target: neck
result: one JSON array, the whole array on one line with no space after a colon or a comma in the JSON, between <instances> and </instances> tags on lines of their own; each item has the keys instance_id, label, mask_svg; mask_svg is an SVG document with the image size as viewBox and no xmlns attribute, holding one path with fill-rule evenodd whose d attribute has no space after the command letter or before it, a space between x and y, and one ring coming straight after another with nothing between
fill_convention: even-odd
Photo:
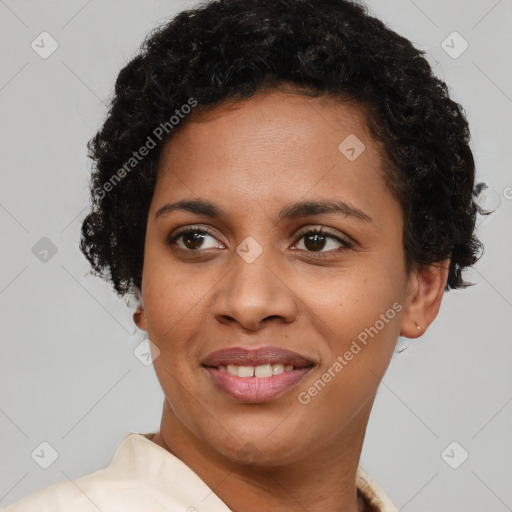
<instances>
[{"instance_id":1,"label":"neck","mask_svg":"<svg viewBox=\"0 0 512 512\"><path fill-rule=\"evenodd\" d=\"M164 403L160 432L155 435L152 441L175 455L191 468L233 512L254 512L264 510L278 510L284 512L303 510L310 512L364 512L364 502L357 496L356 474L367 424L373 400L366 403L337 437L328 445L316 450L292 464L265 466L254 464L241 464L223 456L196 436L177 419L166 399Z\"/></svg>"}]
</instances>

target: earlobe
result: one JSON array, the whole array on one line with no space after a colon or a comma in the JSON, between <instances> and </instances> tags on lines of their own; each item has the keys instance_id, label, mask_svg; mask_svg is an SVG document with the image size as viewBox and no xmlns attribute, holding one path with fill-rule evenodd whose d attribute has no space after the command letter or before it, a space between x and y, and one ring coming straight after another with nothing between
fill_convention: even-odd
<instances>
[{"instance_id":1,"label":"earlobe","mask_svg":"<svg viewBox=\"0 0 512 512\"><path fill-rule=\"evenodd\" d=\"M439 311L448 276L450 258L441 262L419 266L411 272L408 285L406 304L400 334L409 338L417 338L423 334L436 317Z\"/></svg>"},{"instance_id":2,"label":"earlobe","mask_svg":"<svg viewBox=\"0 0 512 512\"><path fill-rule=\"evenodd\" d=\"M143 306L139 304L136 309L136 310L133 315L133 319L138 328L142 330L147 331L146 319Z\"/></svg>"}]
</instances>

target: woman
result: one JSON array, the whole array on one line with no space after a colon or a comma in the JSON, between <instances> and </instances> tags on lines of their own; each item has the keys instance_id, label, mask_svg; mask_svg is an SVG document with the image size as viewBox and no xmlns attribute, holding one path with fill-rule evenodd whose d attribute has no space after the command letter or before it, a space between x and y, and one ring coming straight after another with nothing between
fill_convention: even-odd
<instances>
[{"instance_id":1,"label":"woman","mask_svg":"<svg viewBox=\"0 0 512 512\"><path fill-rule=\"evenodd\" d=\"M366 427L379 384L388 366L399 336L420 337L437 316L445 289L466 287L461 270L475 263L480 244L473 234L478 207L473 203L474 168L467 123L461 107L450 99L445 84L436 78L419 50L348 0L220 0L183 12L148 36L140 52L119 74L108 118L88 146L95 165L91 184L92 210L83 223L81 248L95 272L109 279L120 296L136 295L140 302L133 320L148 336L154 367L165 396L160 432L126 436L108 468L36 492L8 508L9 512L28 510L219 511L396 511L390 499L359 463Z\"/></svg>"}]
</instances>

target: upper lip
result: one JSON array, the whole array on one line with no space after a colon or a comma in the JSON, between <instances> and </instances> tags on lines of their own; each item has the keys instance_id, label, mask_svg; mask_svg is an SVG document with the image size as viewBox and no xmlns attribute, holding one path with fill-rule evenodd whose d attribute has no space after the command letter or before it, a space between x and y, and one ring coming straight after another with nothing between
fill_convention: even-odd
<instances>
[{"instance_id":1,"label":"upper lip","mask_svg":"<svg viewBox=\"0 0 512 512\"><path fill-rule=\"evenodd\" d=\"M224 366L229 364L239 366L258 366L268 364L275 364L292 365L298 368L313 366L315 363L295 352L271 346L249 349L241 347L236 347L218 350L211 353L203 360L203 366L213 367Z\"/></svg>"}]
</instances>

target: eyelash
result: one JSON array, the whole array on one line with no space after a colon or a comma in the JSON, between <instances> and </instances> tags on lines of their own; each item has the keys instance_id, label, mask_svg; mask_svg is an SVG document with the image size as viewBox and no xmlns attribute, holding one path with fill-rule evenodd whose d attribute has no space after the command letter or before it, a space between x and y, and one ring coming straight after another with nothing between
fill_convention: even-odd
<instances>
[{"instance_id":1,"label":"eyelash","mask_svg":"<svg viewBox=\"0 0 512 512\"><path fill-rule=\"evenodd\" d=\"M315 228L307 230L298 237L295 243L299 242L304 237L309 234L319 234L336 241L340 243L343 247L335 251L304 251L319 257L332 254L334 252L343 252L352 249L353 244L342 238L329 233L323 230L323 227L319 228L315 227ZM207 228L192 226L178 231L178 232L169 237L167 244L172 245L181 236L185 234L192 233L207 234L214 238L216 238L215 234ZM184 251L192 253L201 251L197 250L183 249Z\"/></svg>"}]
</instances>

